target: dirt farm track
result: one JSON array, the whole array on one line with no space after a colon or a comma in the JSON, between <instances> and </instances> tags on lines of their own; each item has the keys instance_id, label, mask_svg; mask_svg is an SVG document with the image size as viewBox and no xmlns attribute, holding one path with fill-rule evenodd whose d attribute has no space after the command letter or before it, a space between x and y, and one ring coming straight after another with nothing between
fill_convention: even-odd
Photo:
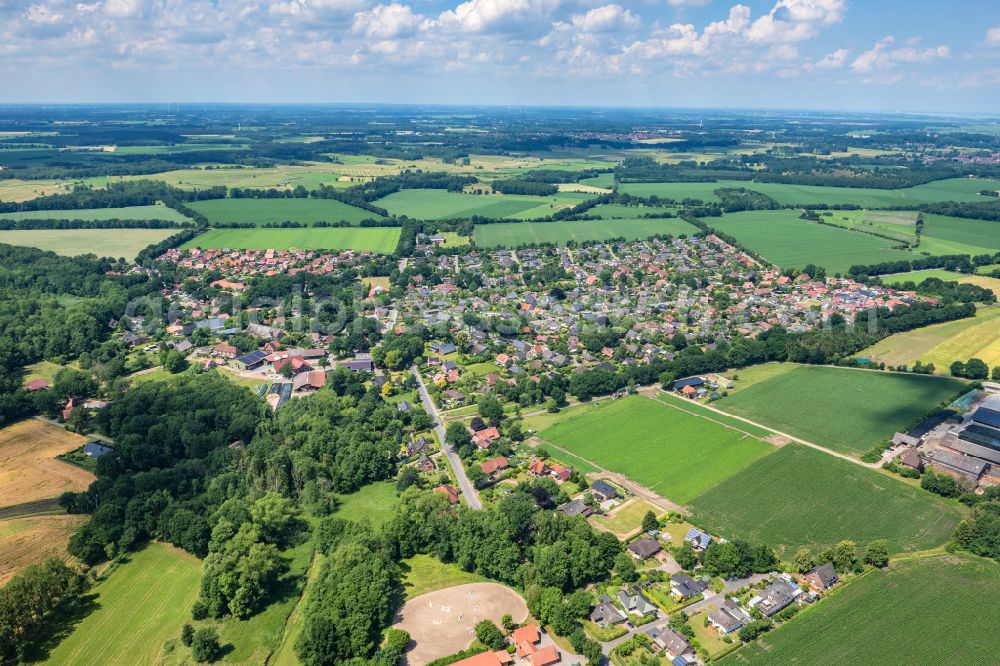
<instances>
[{"instance_id":1,"label":"dirt farm track","mask_svg":"<svg viewBox=\"0 0 1000 666\"><path fill-rule=\"evenodd\" d=\"M427 593L414 598L405 604L397 615L395 627L408 631L415 644L407 654L407 663L411 666L422 666L440 657L455 653L468 647L475 638L474 628L477 623L487 618L499 624L503 614L510 614L515 622L520 622L527 618L528 612L524 599L514 590L496 583L472 583Z\"/></svg>"}]
</instances>

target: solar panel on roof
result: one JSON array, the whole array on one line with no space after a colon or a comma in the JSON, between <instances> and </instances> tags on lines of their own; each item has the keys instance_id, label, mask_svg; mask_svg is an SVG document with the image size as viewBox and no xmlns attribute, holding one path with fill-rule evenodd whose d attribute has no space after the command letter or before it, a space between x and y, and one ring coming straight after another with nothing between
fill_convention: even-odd
<instances>
[{"instance_id":1,"label":"solar panel on roof","mask_svg":"<svg viewBox=\"0 0 1000 666\"><path fill-rule=\"evenodd\" d=\"M976 424L972 424L965 428L958 436L962 439L1000 452L1000 431L995 429Z\"/></svg>"},{"instance_id":2,"label":"solar panel on roof","mask_svg":"<svg viewBox=\"0 0 1000 666\"><path fill-rule=\"evenodd\" d=\"M260 350L255 350L244 355L237 359L239 361L245 364L253 364L259 362L265 358L267 354Z\"/></svg>"},{"instance_id":3,"label":"solar panel on roof","mask_svg":"<svg viewBox=\"0 0 1000 666\"><path fill-rule=\"evenodd\" d=\"M996 428L1000 428L1000 411L998 411L980 406L972 416L972 420Z\"/></svg>"}]
</instances>

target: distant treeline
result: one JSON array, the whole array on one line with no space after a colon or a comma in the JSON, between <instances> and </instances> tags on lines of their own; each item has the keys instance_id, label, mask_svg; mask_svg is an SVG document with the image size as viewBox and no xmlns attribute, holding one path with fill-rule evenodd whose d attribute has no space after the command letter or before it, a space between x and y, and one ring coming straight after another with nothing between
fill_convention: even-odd
<instances>
[{"instance_id":1,"label":"distant treeline","mask_svg":"<svg viewBox=\"0 0 1000 666\"><path fill-rule=\"evenodd\" d=\"M721 205L725 212L729 213L742 211L778 209L782 207L778 202L771 197L758 191L742 188L720 188L713 191L720 200Z\"/></svg>"},{"instance_id":2,"label":"distant treeline","mask_svg":"<svg viewBox=\"0 0 1000 666\"><path fill-rule=\"evenodd\" d=\"M611 169L562 170L558 169L539 169L519 174L516 176L516 180L551 184L570 183L574 183L606 173L614 173Z\"/></svg>"},{"instance_id":3,"label":"distant treeline","mask_svg":"<svg viewBox=\"0 0 1000 666\"><path fill-rule=\"evenodd\" d=\"M494 191L504 194L546 196L550 196L555 194L560 190L556 184L517 179L510 180L500 180L492 182L492 187Z\"/></svg>"},{"instance_id":4,"label":"distant treeline","mask_svg":"<svg viewBox=\"0 0 1000 666\"><path fill-rule=\"evenodd\" d=\"M205 229L202 226L195 229L185 229L157 243L152 244L141 250L137 255L135 260L137 265L147 267L151 266L154 260L168 250L182 245L195 237Z\"/></svg>"},{"instance_id":5,"label":"distant treeline","mask_svg":"<svg viewBox=\"0 0 1000 666\"><path fill-rule=\"evenodd\" d=\"M751 180L754 174L749 167L713 163L708 166L699 168L694 161L672 165L660 163L650 156L627 157L615 170L616 178L619 182L709 182L721 179L732 180Z\"/></svg>"},{"instance_id":6,"label":"distant treeline","mask_svg":"<svg viewBox=\"0 0 1000 666\"><path fill-rule=\"evenodd\" d=\"M967 255L947 255L922 257L911 260L899 260L870 265L852 265L847 274L854 276L875 276L929 269L942 269L957 272L972 273L977 266L987 265L1000 261L1000 252L995 255L978 255L974 257Z\"/></svg>"},{"instance_id":7,"label":"distant treeline","mask_svg":"<svg viewBox=\"0 0 1000 666\"><path fill-rule=\"evenodd\" d=\"M976 219L996 222L1000 222L1000 202L994 201L961 203L951 202L944 202L924 204L917 206L919 210L929 213L964 218Z\"/></svg>"},{"instance_id":8,"label":"distant treeline","mask_svg":"<svg viewBox=\"0 0 1000 666\"><path fill-rule=\"evenodd\" d=\"M107 219L97 220L47 219L0 219L0 230L31 230L54 229L152 229L175 228L192 226L192 224L166 220Z\"/></svg>"},{"instance_id":9,"label":"distant treeline","mask_svg":"<svg viewBox=\"0 0 1000 666\"><path fill-rule=\"evenodd\" d=\"M368 218L355 223L344 220L335 221L319 220L308 222L303 222L287 220L279 222L269 222L261 224L234 222L215 222L210 225L214 228L327 228L354 227L398 227L402 224L398 218Z\"/></svg>"},{"instance_id":10,"label":"distant treeline","mask_svg":"<svg viewBox=\"0 0 1000 666\"><path fill-rule=\"evenodd\" d=\"M869 158L848 157L836 160L823 160L810 156L790 156L782 154L755 154L721 158L703 166L687 161L676 164L664 164L645 156L627 158L615 169L619 182L709 182L719 180L751 180L755 182L835 187L849 187L881 189L901 189L946 179L973 176L984 178L1000 178L1000 166L994 165L939 163L928 165L920 161L895 157Z\"/></svg>"},{"instance_id":11,"label":"distant treeline","mask_svg":"<svg viewBox=\"0 0 1000 666\"><path fill-rule=\"evenodd\" d=\"M894 284L895 288L915 291L920 294L936 297L950 303L971 303L978 302L988 304L996 302L997 298L995 293L990 289L967 283L962 283L931 277L918 282L910 281Z\"/></svg>"},{"instance_id":12,"label":"distant treeline","mask_svg":"<svg viewBox=\"0 0 1000 666\"><path fill-rule=\"evenodd\" d=\"M336 200L384 216L389 216L388 211L371 203L378 199L403 189L442 189L459 192L466 186L478 182L476 176L463 176L438 172L426 172L406 171L399 175L382 177L348 188L339 188L323 185L314 190L308 190L301 185L289 190L269 189L233 188L229 189L229 196L236 198L268 199L277 198L315 198Z\"/></svg>"},{"instance_id":13,"label":"distant treeline","mask_svg":"<svg viewBox=\"0 0 1000 666\"><path fill-rule=\"evenodd\" d=\"M185 202L226 197L226 187L213 187L202 190L188 191L175 188L160 181L150 180L137 180L111 183L104 187L97 188L84 185L76 185L70 192L44 196L22 202L0 202L0 214L7 213L52 210L68 210L102 208L112 208L154 205L161 201L169 205L175 202Z\"/></svg>"}]
</instances>

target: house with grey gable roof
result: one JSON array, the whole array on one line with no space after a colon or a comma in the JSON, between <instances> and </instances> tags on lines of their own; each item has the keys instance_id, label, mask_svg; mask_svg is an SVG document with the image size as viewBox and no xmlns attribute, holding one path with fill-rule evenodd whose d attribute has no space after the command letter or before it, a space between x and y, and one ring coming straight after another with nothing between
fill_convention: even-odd
<instances>
[{"instance_id":1,"label":"house with grey gable roof","mask_svg":"<svg viewBox=\"0 0 1000 666\"><path fill-rule=\"evenodd\" d=\"M720 608L708 614L708 622L722 635L726 635L738 630L753 620L736 602L731 599L726 599L723 603Z\"/></svg>"},{"instance_id":2,"label":"house with grey gable roof","mask_svg":"<svg viewBox=\"0 0 1000 666\"><path fill-rule=\"evenodd\" d=\"M662 549L661 545L656 540L646 537L644 537L629 544L627 548L630 553L638 560L644 560L660 552Z\"/></svg>"},{"instance_id":3,"label":"house with grey gable roof","mask_svg":"<svg viewBox=\"0 0 1000 666\"><path fill-rule=\"evenodd\" d=\"M617 597L623 608L631 614L636 614L644 616L658 613L658 607L651 601L640 591L635 588L623 588L617 592Z\"/></svg>"},{"instance_id":4,"label":"house with grey gable roof","mask_svg":"<svg viewBox=\"0 0 1000 666\"><path fill-rule=\"evenodd\" d=\"M681 572L671 576L670 581L670 585L672 594L680 598L684 598L702 595L708 588L708 584L701 580L694 579L689 575Z\"/></svg>"},{"instance_id":5,"label":"house with grey gable roof","mask_svg":"<svg viewBox=\"0 0 1000 666\"><path fill-rule=\"evenodd\" d=\"M771 617L790 605L802 594L801 588L783 579L779 579L764 589L761 594L750 601L750 606L758 608L766 617Z\"/></svg>"},{"instance_id":6,"label":"house with grey gable roof","mask_svg":"<svg viewBox=\"0 0 1000 666\"><path fill-rule=\"evenodd\" d=\"M651 638L653 650L665 652L671 660L682 657L686 655L693 655L694 651L693 647L690 643L682 634L667 626L655 627L644 632ZM690 663L686 660L682 660L681 663Z\"/></svg>"},{"instance_id":7,"label":"house with grey gable roof","mask_svg":"<svg viewBox=\"0 0 1000 666\"><path fill-rule=\"evenodd\" d=\"M601 595L599 602L590 613L589 619L599 626L604 627L612 626L623 622L627 619L612 602L611 598L605 595Z\"/></svg>"}]
</instances>

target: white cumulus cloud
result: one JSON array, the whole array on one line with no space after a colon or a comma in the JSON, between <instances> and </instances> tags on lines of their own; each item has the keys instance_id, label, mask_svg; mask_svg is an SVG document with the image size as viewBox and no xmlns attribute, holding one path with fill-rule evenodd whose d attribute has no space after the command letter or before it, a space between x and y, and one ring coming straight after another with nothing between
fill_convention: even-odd
<instances>
[{"instance_id":1,"label":"white cumulus cloud","mask_svg":"<svg viewBox=\"0 0 1000 666\"><path fill-rule=\"evenodd\" d=\"M895 41L894 36L887 36L880 40L870 49L859 55L851 64L853 70L860 73L867 73L879 70L886 70L894 68L900 63L921 63L933 60L948 58L950 54L950 48L943 46L921 48L911 45L898 48L893 48ZM908 43L913 44L912 40Z\"/></svg>"},{"instance_id":2,"label":"white cumulus cloud","mask_svg":"<svg viewBox=\"0 0 1000 666\"><path fill-rule=\"evenodd\" d=\"M630 11L617 4L610 4L595 8L581 15L573 15L572 20L573 25L581 31L588 33L605 32L623 29L633 29L638 27L640 23L639 18Z\"/></svg>"},{"instance_id":3,"label":"white cumulus cloud","mask_svg":"<svg viewBox=\"0 0 1000 666\"><path fill-rule=\"evenodd\" d=\"M355 13L353 31L366 37L383 40L396 39L410 36L416 33L422 20L421 16L414 14L409 6L396 3L386 5L378 5L368 11Z\"/></svg>"},{"instance_id":4,"label":"white cumulus cloud","mask_svg":"<svg viewBox=\"0 0 1000 666\"><path fill-rule=\"evenodd\" d=\"M812 38L818 34L819 28L836 24L843 19L846 8L845 0L779 0L769 13L755 20L748 31L748 37L754 42L797 42Z\"/></svg>"},{"instance_id":5,"label":"white cumulus cloud","mask_svg":"<svg viewBox=\"0 0 1000 666\"><path fill-rule=\"evenodd\" d=\"M506 32L533 25L538 29L550 27L545 24L552 13L560 4L559 0L468 0L452 9L442 12L432 27L437 26L456 29L467 33Z\"/></svg>"}]
</instances>

